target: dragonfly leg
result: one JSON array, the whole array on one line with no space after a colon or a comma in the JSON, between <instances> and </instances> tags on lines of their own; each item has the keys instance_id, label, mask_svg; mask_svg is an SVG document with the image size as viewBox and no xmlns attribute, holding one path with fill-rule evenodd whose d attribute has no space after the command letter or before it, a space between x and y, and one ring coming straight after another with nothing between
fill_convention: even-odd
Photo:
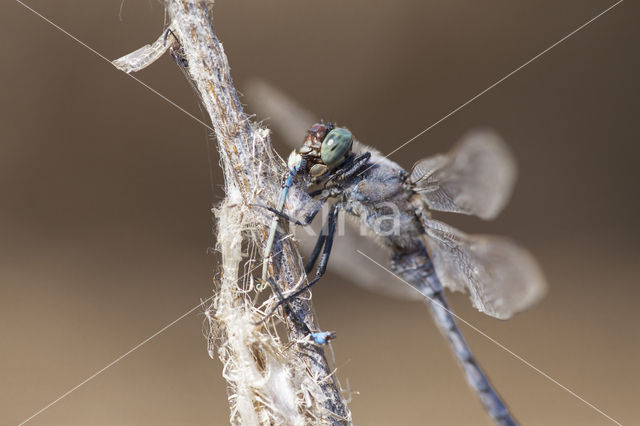
<instances>
[{"instance_id":1,"label":"dragonfly leg","mask_svg":"<svg viewBox=\"0 0 640 426\"><path fill-rule=\"evenodd\" d=\"M169 35L170 33L179 45L180 43L174 32L170 29L172 28L167 28L164 34L163 39L163 45L167 46L166 45L167 39Z\"/></svg>"},{"instance_id":2,"label":"dragonfly leg","mask_svg":"<svg viewBox=\"0 0 640 426\"><path fill-rule=\"evenodd\" d=\"M263 208L273 213L279 217L301 226L308 226L313 220L317 214L320 210L321 205L318 206L318 208L315 208L301 220L299 220L277 209L263 204L256 203L251 205L253 206Z\"/></svg>"},{"instance_id":3,"label":"dragonfly leg","mask_svg":"<svg viewBox=\"0 0 640 426\"><path fill-rule=\"evenodd\" d=\"M283 304L284 304L285 308L285 312L292 317L295 322L301 326L304 331L308 334L313 334L309 328L299 315L296 314L290 304L288 299L284 297L279 287L272 278L268 278L267 281L271 286L274 291L277 295L280 300L277 305L276 308ZM275 311L275 307L265 317L255 324L258 325L264 323Z\"/></svg>"},{"instance_id":4,"label":"dragonfly leg","mask_svg":"<svg viewBox=\"0 0 640 426\"><path fill-rule=\"evenodd\" d=\"M324 188L322 188L309 192L308 194L311 198L315 198L316 196L320 195L325 191Z\"/></svg>"},{"instance_id":5,"label":"dragonfly leg","mask_svg":"<svg viewBox=\"0 0 640 426\"><path fill-rule=\"evenodd\" d=\"M335 233L337 221L337 217L340 207L339 203L332 206L327 218L327 229L326 236L321 235L318 240L314 249L315 258L314 260L312 255L313 264L319 255L315 252L320 252L320 247L324 246L320 257L320 261L318 265L314 279L297 291L278 302L276 306L266 315L267 319L281 305L287 303L301 295L320 280L326 271Z\"/></svg>"},{"instance_id":6,"label":"dragonfly leg","mask_svg":"<svg viewBox=\"0 0 640 426\"><path fill-rule=\"evenodd\" d=\"M322 228L320 235L319 235L311 255L305 267L305 273L309 274L314 267L319 256L322 248L327 238L327 231L326 226L327 222Z\"/></svg>"},{"instance_id":7,"label":"dragonfly leg","mask_svg":"<svg viewBox=\"0 0 640 426\"><path fill-rule=\"evenodd\" d=\"M334 204L331 208L327 217L326 227L327 229L326 235L324 238L324 247L316 273L316 275L312 281L306 286L307 289L317 282L325 273L328 263L334 239L338 214L340 206L339 204ZM319 247L322 234L319 238L309 263L313 266L318 256L315 252L320 251ZM299 290L300 292L304 290Z\"/></svg>"},{"instance_id":8,"label":"dragonfly leg","mask_svg":"<svg viewBox=\"0 0 640 426\"><path fill-rule=\"evenodd\" d=\"M367 164L371 156L371 152L366 152L358 156L347 162L337 170L329 177L325 183L325 185L330 182L334 180L342 180L347 179L357 173L363 166Z\"/></svg>"},{"instance_id":9,"label":"dragonfly leg","mask_svg":"<svg viewBox=\"0 0 640 426\"><path fill-rule=\"evenodd\" d=\"M183 68L188 68L188 61L186 57L182 46L180 41L175 34L171 29L172 28L167 28L164 35L162 44L166 46L168 35L171 34L173 38L179 46L176 48L172 46L169 50L171 55L176 63Z\"/></svg>"},{"instance_id":10,"label":"dragonfly leg","mask_svg":"<svg viewBox=\"0 0 640 426\"><path fill-rule=\"evenodd\" d=\"M284 304L286 314L291 316L294 321L302 328L306 335L311 337L312 341L319 345L323 345L336 337L336 332L312 332L311 330L301 317L295 313L289 302L282 294L278 286L272 278L268 278L267 280L280 299L282 301L277 305ZM266 321L274 311L272 311L261 320L253 324L260 325Z\"/></svg>"}]
</instances>

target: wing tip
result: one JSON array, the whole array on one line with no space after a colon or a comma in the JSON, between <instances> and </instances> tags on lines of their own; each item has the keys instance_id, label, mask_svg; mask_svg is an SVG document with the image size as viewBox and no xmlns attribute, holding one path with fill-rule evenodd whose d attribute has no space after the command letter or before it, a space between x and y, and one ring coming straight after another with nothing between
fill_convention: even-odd
<instances>
[{"instance_id":1,"label":"wing tip","mask_svg":"<svg viewBox=\"0 0 640 426\"><path fill-rule=\"evenodd\" d=\"M519 251L518 256L522 263L521 266L522 270L521 275L526 278L526 284L519 286L522 290L518 297L511 296L505 305L506 297L496 303L488 303L488 306L481 302L483 306L481 307L476 305L475 300L472 301L475 307L482 312L495 318L503 320L509 319L515 315L526 311L533 307L543 299L548 290L548 285L544 275L538 263L530 252L522 247L518 247Z\"/></svg>"},{"instance_id":2,"label":"wing tip","mask_svg":"<svg viewBox=\"0 0 640 426\"><path fill-rule=\"evenodd\" d=\"M515 156L503 137L490 127L478 127L467 132L459 142L460 148L465 147L472 150L481 150L487 164L485 164L485 170L491 173L491 176L484 177L495 187L491 193L495 196L488 202L483 210L477 212L477 216L484 220L492 220L496 218L506 206L511 198L517 177L518 169Z\"/></svg>"}]
</instances>

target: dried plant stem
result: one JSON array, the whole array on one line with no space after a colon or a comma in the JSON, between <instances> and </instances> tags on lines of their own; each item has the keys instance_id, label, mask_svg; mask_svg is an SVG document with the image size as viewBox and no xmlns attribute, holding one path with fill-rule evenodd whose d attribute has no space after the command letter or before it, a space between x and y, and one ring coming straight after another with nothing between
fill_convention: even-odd
<instances>
[{"instance_id":1,"label":"dried plant stem","mask_svg":"<svg viewBox=\"0 0 640 426\"><path fill-rule=\"evenodd\" d=\"M186 69L212 121L225 178L226 197L216 212L218 223L218 249L221 254L221 276L212 307L207 311L219 356L224 365L224 376L227 380L232 423L239 424L351 424L350 413L340 394L337 382L329 367L322 347L312 344L299 325L286 319L288 343L278 336L272 321L259 327L255 324L274 299L258 307L253 306L258 295L249 270L261 268L253 255L258 248L263 253L270 217L266 212L251 206L259 202L272 205L277 197L284 168L282 161L271 149L269 131L250 121L243 111L231 78L226 55L214 32L210 2L189 0L167 0L166 5L173 34L167 42L176 50L176 37L187 65ZM274 248L273 276L285 291L292 289L303 280L304 270L298 251L290 239L285 239ZM143 68L157 58L167 47L157 42L113 62L121 69L130 72ZM310 327L317 329L308 301L301 300L293 303ZM301 200L307 196L294 188L292 197Z\"/></svg>"}]
</instances>

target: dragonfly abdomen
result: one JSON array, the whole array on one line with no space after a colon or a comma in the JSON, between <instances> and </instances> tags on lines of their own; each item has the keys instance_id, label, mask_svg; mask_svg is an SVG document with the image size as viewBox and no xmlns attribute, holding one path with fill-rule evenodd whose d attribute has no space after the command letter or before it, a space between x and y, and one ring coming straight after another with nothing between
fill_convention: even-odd
<instances>
[{"instance_id":1,"label":"dragonfly abdomen","mask_svg":"<svg viewBox=\"0 0 640 426\"><path fill-rule=\"evenodd\" d=\"M443 290L425 246L410 253L397 253L392 257L391 269L406 282L414 287L424 295L435 322L442 334L448 341L463 371L468 384L476 391L483 405L496 424L505 425L516 425L515 421L511 416L506 406L497 392L493 387L485 374L476 361L467 343L457 325L454 317L444 297Z\"/></svg>"}]
</instances>

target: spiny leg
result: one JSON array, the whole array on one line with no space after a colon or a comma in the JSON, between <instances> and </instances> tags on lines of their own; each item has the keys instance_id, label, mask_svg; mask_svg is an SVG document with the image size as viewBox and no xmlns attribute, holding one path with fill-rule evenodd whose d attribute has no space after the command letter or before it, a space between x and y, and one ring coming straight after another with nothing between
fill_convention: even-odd
<instances>
[{"instance_id":1,"label":"spiny leg","mask_svg":"<svg viewBox=\"0 0 640 426\"><path fill-rule=\"evenodd\" d=\"M321 204L320 204L310 212L301 220L299 220L277 209L263 204L256 203L251 206L263 208L275 214L277 217L285 219L288 221L300 226L308 226L313 220L321 208Z\"/></svg>"},{"instance_id":2,"label":"spiny leg","mask_svg":"<svg viewBox=\"0 0 640 426\"><path fill-rule=\"evenodd\" d=\"M338 215L340 204L334 204L331 209L327 217L327 230L325 243L317 270L315 278L304 288L295 293L291 297L296 297L298 292L302 292L309 288L319 280L324 274L327 268L335 234Z\"/></svg>"},{"instance_id":3,"label":"spiny leg","mask_svg":"<svg viewBox=\"0 0 640 426\"><path fill-rule=\"evenodd\" d=\"M317 344L323 344L327 341L332 338L333 334L329 333L313 333L302 319L294 311L289 302L283 295L281 290L273 278L267 278L268 264L268 260L275 240L275 236L280 218L284 218L300 225L306 226L310 224L321 208L322 204L320 203L309 212L302 222L290 217L283 212L287 194L292 184L294 176L299 171L300 166L291 170L285 183L276 209L265 205L255 204L254 206L265 208L275 214L270 230L263 262L262 281L269 283L272 289L279 299L278 303L274 309L260 321L257 324L263 323L272 315L276 308L283 304L285 305L285 312L291 316L294 321L300 325L307 334L311 335Z\"/></svg>"},{"instance_id":4,"label":"spiny leg","mask_svg":"<svg viewBox=\"0 0 640 426\"><path fill-rule=\"evenodd\" d=\"M272 209L278 214L273 218L263 258L262 278L262 282L268 282L278 297L281 303L285 301L285 299L277 283L272 278L267 278L268 270L268 262L276 235L278 222L282 213L288 192L293 183L293 179L302 166L302 163L297 166L290 169L287 178L284 183L277 206L277 209ZM310 331L306 325L297 315L293 315L293 310L287 301L285 309L287 313L291 313L295 321L303 326L304 330L310 333ZM257 323L263 323L268 317L265 318Z\"/></svg>"},{"instance_id":5,"label":"spiny leg","mask_svg":"<svg viewBox=\"0 0 640 426\"><path fill-rule=\"evenodd\" d=\"M305 272L308 274L313 268L320 254L328 235L328 231L327 227L330 222L330 215L329 215L326 222L323 226L320 234L316 242L309 260L305 268ZM317 214L319 210L315 210L308 215L301 221L289 216L285 213L279 212L271 207L262 205L256 205L266 209L281 217L301 226L308 226Z\"/></svg>"},{"instance_id":6,"label":"spiny leg","mask_svg":"<svg viewBox=\"0 0 640 426\"><path fill-rule=\"evenodd\" d=\"M276 213L276 215L273 219L271 224L270 231L265 249L265 253L263 257L262 280L264 283L267 279L268 261L274 241L278 223L283 211L288 192L293 183L294 178L304 165L304 160L300 164L290 169L279 198L276 209L258 204L258 206L266 208Z\"/></svg>"},{"instance_id":7,"label":"spiny leg","mask_svg":"<svg viewBox=\"0 0 640 426\"><path fill-rule=\"evenodd\" d=\"M167 28L164 35L163 40L163 45L167 46L166 45L167 39L170 33L177 43L179 47L175 48L172 45L169 50L171 55L174 60L180 67L184 68L188 68L188 61L185 55L182 45L180 41L175 34L171 29L172 28Z\"/></svg>"},{"instance_id":8,"label":"spiny leg","mask_svg":"<svg viewBox=\"0 0 640 426\"><path fill-rule=\"evenodd\" d=\"M286 199L286 191L283 191L283 193L278 204L278 209L261 204L254 204L253 206L264 208L275 214L267 241L267 245L265 249L265 253L263 257L262 282L267 282L268 267L268 263L274 241L278 223L280 218L283 218L302 226L308 226L313 220L322 207L321 203L318 204L306 215L302 222L288 215L283 212L285 197ZM277 288L277 284L273 281L272 286ZM288 184L292 178L293 172L287 182ZM281 293L278 287L277 295L280 295ZM284 189L288 190L288 186Z\"/></svg>"},{"instance_id":9,"label":"spiny leg","mask_svg":"<svg viewBox=\"0 0 640 426\"><path fill-rule=\"evenodd\" d=\"M317 260L321 252L321 250L327 238L328 231L326 228L327 222L322 227L320 234L317 239L314 248L310 257L305 267L305 273L309 274L314 267Z\"/></svg>"},{"instance_id":10,"label":"spiny leg","mask_svg":"<svg viewBox=\"0 0 640 426\"><path fill-rule=\"evenodd\" d=\"M303 287L279 302L267 315L268 318L278 307L284 303L287 303L301 295L320 280L326 271L335 233L337 221L337 218L340 206L338 203L332 206L327 218L327 232L326 237L322 235L317 240L324 239L324 246L318 267L314 279ZM321 244L317 241L316 248Z\"/></svg>"},{"instance_id":11,"label":"spiny leg","mask_svg":"<svg viewBox=\"0 0 640 426\"><path fill-rule=\"evenodd\" d=\"M353 159L353 160L346 163L333 173L327 180L325 184L330 182L334 180L343 180L348 178L354 175L362 167L367 164L371 156L371 152L366 152L358 156Z\"/></svg>"},{"instance_id":12,"label":"spiny leg","mask_svg":"<svg viewBox=\"0 0 640 426\"><path fill-rule=\"evenodd\" d=\"M259 323L263 322L271 316L276 311L278 307L284 304L288 313L292 314L296 322L304 324L304 328L309 329L306 325L294 312L289 303L292 298L285 298L277 285L273 279L269 278L267 280L276 293L280 300L278 303ZM322 204L318 204L317 208L314 208L301 222L293 218L268 206L260 205L255 205L264 208L274 213L278 217L282 217L288 220L303 226L308 226L320 210ZM324 231L327 226L323 225L322 231L316 243L312 257L313 261L310 269L305 268L305 273L308 273L313 266L327 237L329 230Z\"/></svg>"},{"instance_id":13,"label":"spiny leg","mask_svg":"<svg viewBox=\"0 0 640 426\"><path fill-rule=\"evenodd\" d=\"M169 28L167 28L164 34L163 39L163 45L167 46L166 45L166 42L169 34L171 34L176 41L177 42L180 44L180 43L174 32Z\"/></svg>"},{"instance_id":14,"label":"spiny leg","mask_svg":"<svg viewBox=\"0 0 640 426\"><path fill-rule=\"evenodd\" d=\"M282 294L279 288L273 279L269 277L268 281L272 288L277 294L281 301L279 304L284 303L286 313L291 316L296 323L299 324L306 334L311 337L316 344L323 345L329 341L335 339L336 335L335 332L312 332L311 330L299 315L295 314L292 307ZM262 324L273 314L274 310L272 310L269 314L259 321L253 324L258 325Z\"/></svg>"},{"instance_id":15,"label":"spiny leg","mask_svg":"<svg viewBox=\"0 0 640 426\"><path fill-rule=\"evenodd\" d=\"M299 324L307 334L314 334L300 317L294 313L294 311L289 302L284 296L276 283L272 278L268 278L267 281L270 285L272 289L277 295L280 300L277 306L284 304L285 308L285 312L293 318L295 322ZM272 310L269 314L255 324L258 325L264 323L273 313L276 310Z\"/></svg>"},{"instance_id":16,"label":"spiny leg","mask_svg":"<svg viewBox=\"0 0 640 426\"><path fill-rule=\"evenodd\" d=\"M343 178L349 177L353 175L364 165L368 162L371 156L371 152L366 152L358 156L357 156L349 166L344 169L338 177Z\"/></svg>"}]
</instances>

